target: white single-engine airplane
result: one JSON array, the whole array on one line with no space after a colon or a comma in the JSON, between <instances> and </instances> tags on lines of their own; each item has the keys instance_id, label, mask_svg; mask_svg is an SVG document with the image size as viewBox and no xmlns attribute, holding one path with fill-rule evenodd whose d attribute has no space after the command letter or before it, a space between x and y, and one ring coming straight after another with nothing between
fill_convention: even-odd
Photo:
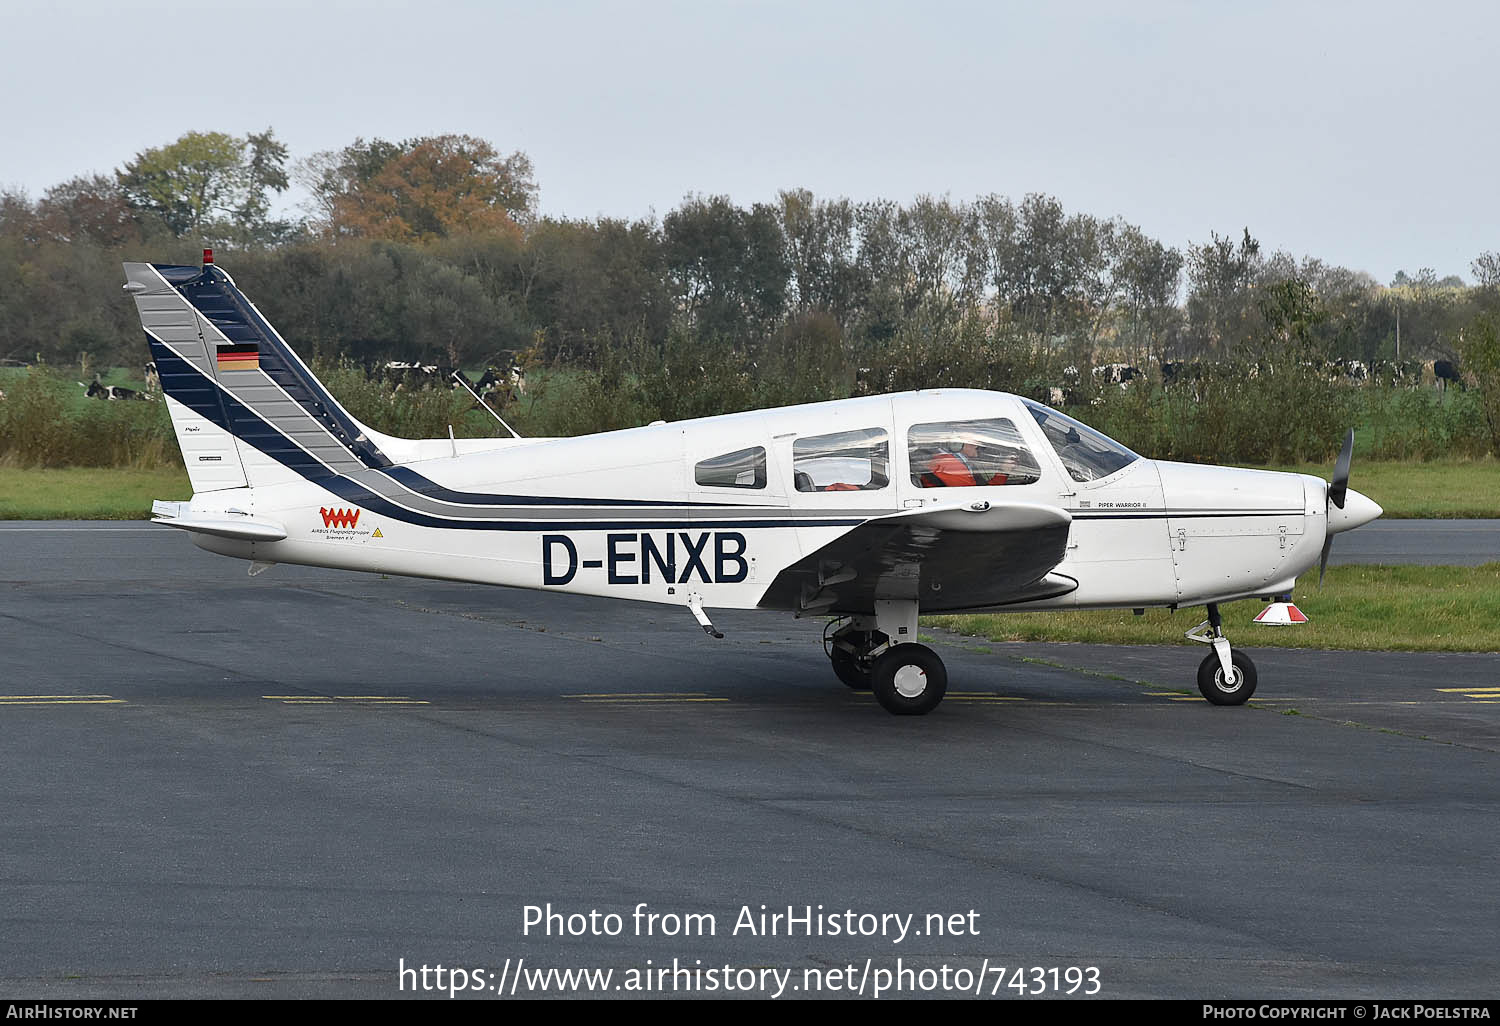
<instances>
[{"instance_id":1,"label":"white single-engine airplane","mask_svg":"<svg viewBox=\"0 0 1500 1026\"><path fill-rule=\"evenodd\" d=\"M1014 395L972 390L920 391L665 423L583 437L409 440L387 436L360 423L341 406L207 253L204 266L125 264L194 492L191 501L154 503L155 522L186 530L203 549L252 561L250 573L288 563L631 599L682 606L715 638L709 608L765 608L833 618L824 640L836 674L849 688L868 689L894 714L927 714L946 693L946 669L936 653L915 641L921 612L1206 606L1208 619L1187 635L1213 647L1199 668L1198 688L1213 704L1241 705L1257 687L1254 663L1224 637L1218 605L1237 598L1287 596L1299 574L1326 559L1332 536L1379 517L1381 507L1347 486L1353 432L1346 438L1331 484L1309 476L1148 460L1058 411Z\"/></svg>"}]
</instances>

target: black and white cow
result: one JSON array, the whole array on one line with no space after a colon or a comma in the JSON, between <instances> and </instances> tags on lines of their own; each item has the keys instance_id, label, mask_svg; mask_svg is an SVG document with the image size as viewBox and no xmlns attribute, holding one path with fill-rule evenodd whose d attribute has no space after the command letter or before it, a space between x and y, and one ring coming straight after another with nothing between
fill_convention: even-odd
<instances>
[{"instance_id":1,"label":"black and white cow","mask_svg":"<svg viewBox=\"0 0 1500 1026\"><path fill-rule=\"evenodd\" d=\"M111 400L127 400L154 401L154 397L145 392L119 386L105 385L97 380L85 386L81 381L80 386L85 388L85 396L89 398Z\"/></svg>"},{"instance_id":2,"label":"black and white cow","mask_svg":"<svg viewBox=\"0 0 1500 1026\"><path fill-rule=\"evenodd\" d=\"M1136 368L1130 365L1122 363L1113 363L1093 367L1093 374L1100 382L1119 385L1123 388L1132 380L1141 376L1141 372Z\"/></svg>"},{"instance_id":3,"label":"black and white cow","mask_svg":"<svg viewBox=\"0 0 1500 1026\"><path fill-rule=\"evenodd\" d=\"M525 372L518 364L512 363L508 370L492 365L487 367L484 375L476 382L469 379L461 370L454 372L454 377L459 380L482 401L497 405L504 405L525 394Z\"/></svg>"},{"instance_id":4,"label":"black and white cow","mask_svg":"<svg viewBox=\"0 0 1500 1026\"><path fill-rule=\"evenodd\" d=\"M375 379L391 386L393 391L407 391L429 387L457 389L458 384L451 379L455 368L440 364L426 364L403 361L388 361L377 369Z\"/></svg>"},{"instance_id":5,"label":"black and white cow","mask_svg":"<svg viewBox=\"0 0 1500 1026\"><path fill-rule=\"evenodd\" d=\"M1351 359L1339 359L1332 362L1330 366L1330 377L1333 382L1356 385L1366 384L1370 377L1369 369L1363 361Z\"/></svg>"},{"instance_id":6,"label":"black and white cow","mask_svg":"<svg viewBox=\"0 0 1500 1026\"><path fill-rule=\"evenodd\" d=\"M485 373L476 385L476 389L484 396L503 395L507 401L525 395L525 371L518 363L511 362L508 368L497 367L493 365L487 367Z\"/></svg>"}]
</instances>

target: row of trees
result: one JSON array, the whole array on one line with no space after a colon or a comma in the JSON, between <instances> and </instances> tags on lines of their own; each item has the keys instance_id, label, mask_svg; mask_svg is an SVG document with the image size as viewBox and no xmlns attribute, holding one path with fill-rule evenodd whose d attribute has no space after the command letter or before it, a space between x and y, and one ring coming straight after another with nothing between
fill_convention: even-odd
<instances>
[{"instance_id":1,"label":"row of trees","mask_svg":"<svg viewBox=\"0 0 1500 1026\"><path fill-rule=\"evenodd\" d=\"M684 338L750 357L810 346L830 369L826 390L853 389L858 368L891 362L893 348L938 338L1028 350L1031 377L1060 383L1060 369L1123 360L1144 367L1166 359L1271 362L1295 342L1297 358L1407 359L1454 358L1464 335L1500 289L1500 255L1483 253L1471 265L1475 286L1422 269L1383 286L1362 272L1264 251L1247 229L1178 250L1124 220L1070 212L1049 195L858 202L786 190L776 202L739 206L726 197L692 196L657 220L539 218L533 166L523 153L501 154L486 141L459 135L355 142L294 163L270 129L244 136L199 131L140 153L110 175L88 175L57 185L36 199L14 192L0 193L0 360L134 364L142 357L133 312L117 291L120 259L196 261L199 247L210 244L286 335L324 359L440 358L470 366L522 351L541 361L601 366L625 348L657 350ZM276 218L274 200L297 180L310 198L299 218Z\"/></svg>"},{"instance_id":2,"label":"row of trees","mask_svg":"<svg viewBox=\"0 0 1500 1026\"><path fill-rule=\"evenodd\" d=\"M89 173L52 187L35 204L15 192L2 193L6 215L31 243L83 243L114 247L185 238L221 245L273 245L318 237L422 242L456 233L520 233L519 223L529 218L537 197L529 159L519 152L502 158L488 142L459 134L394 142L357 140L342 150L318 153L288 169L289 151L269 130L238 137L219 132L189 132L170 144L141 151L111 176ZM294 176L305 185L310 197L305 215L297 221L272 217L275 196L287 191Z\"/></svg>"}]
</instances>

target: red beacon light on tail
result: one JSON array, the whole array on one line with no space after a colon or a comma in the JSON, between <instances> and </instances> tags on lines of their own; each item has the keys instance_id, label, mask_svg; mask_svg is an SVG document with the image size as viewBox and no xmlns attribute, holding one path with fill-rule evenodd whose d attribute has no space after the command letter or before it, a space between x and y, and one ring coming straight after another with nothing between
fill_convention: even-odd
<instances>
[{"instance_id":1,"label":"red beacon light on tail","mask_svg":"<svg viewBox=\"0 0 1500 1026\"><path fill-rule=\"evenodd\" d=\"M205 266L214 264L212 249L206 248L203 251L203 263Z\"/></svg>"}]
</instances>

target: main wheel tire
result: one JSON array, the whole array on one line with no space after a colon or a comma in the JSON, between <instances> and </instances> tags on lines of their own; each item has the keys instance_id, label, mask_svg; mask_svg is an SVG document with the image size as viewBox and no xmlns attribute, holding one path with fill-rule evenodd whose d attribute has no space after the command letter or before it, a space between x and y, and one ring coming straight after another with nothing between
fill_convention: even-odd
<instances>
[{"instance_id":1,"label":"main wheel tire","mask_svg":"<svg viewBox=\"0 0 1500 1026\"><path fill-rule=\"evenodd\" d=\"M1198 673L1198 686L1205 699L1214 704L1225 706L1242 705L1254 694L1257 683L1257 673L1254 663L1247 654L1237 648L1231 651L1231 663L1234 669L1236 679L1226 685L1224 675L1217 652L1211 653L1200 665Z\"/></svg>"},{"instance_id":2,"label":"main wheel tire","mask_svg":"<svg viewBox=\"0 0 1500 1026\"><path fill-rule=\"evenodd\" d=\"M895 715L925 715L940 703L946 691L947 681L946 668L935 652L921 644L899 644L889 649L875 660L871 673L871 687L876 698L887 711Z\"/></svg>"},{"instance_id":3,"label":"main wheel tire","mask_svg":"<svg viewBox=\"0 0 1500 1026\"><path fill-rule=\"evenodd\" d=\"M871 672L868 661L862 664L853 653L834 647L831 655L832 667L839 680L852 690L867 691L871 689Z\"/></svg>"}]
</instances>

